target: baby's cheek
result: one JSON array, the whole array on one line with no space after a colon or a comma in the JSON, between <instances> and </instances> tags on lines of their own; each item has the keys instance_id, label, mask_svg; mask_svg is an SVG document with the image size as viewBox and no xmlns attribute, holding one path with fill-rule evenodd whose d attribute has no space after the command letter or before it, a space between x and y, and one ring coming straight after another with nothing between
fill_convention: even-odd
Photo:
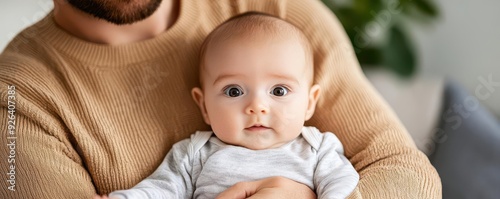
<instances>
[{"instance_id":1,"label":"baby's cheek","mask_svg":"<svg viewBox=\"0 0 500 199\"><path fill-rule=\"evenodd\" d=\"M298 120L300 123L300 114L294 109L288 109L284 108L280 110L276 110L276 113L272 119L274 124L280 128L278 129L287 129L287 127L293 126L297 125Z\"/></svg>"},{"instance_id":2,"label":"baby's cheek","mask_svg":"<svg viewBox=\"0 0 500 199\"><path fill-rule=\"evenodd\" d=\"M238 118L241 118L233 111L231 111L226 109L222 109L214 114L216 119L215 121L211 121L212 123L212 127L214 131L217 129L222 131L222 130L226 132L229 131L234 131L241 122Z\"/></svg>"}]
</instances>

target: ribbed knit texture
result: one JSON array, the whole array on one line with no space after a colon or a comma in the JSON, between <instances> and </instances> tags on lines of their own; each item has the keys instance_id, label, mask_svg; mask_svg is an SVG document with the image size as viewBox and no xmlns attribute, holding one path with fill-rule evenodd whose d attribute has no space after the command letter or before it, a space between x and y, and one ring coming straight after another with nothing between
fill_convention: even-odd
<instances>
[{"instance_id":1,"label":"ribbed knit texture","mask_svg":"<svg viewBox=\"0 0 500 199\"><path fill-rule=\"evenodd\" d=\"M344 144L346 154L360 174L360 183L350 198L441 198L441 186L439 177L423 153L419 152L404 128L387 105L368 83L359 67L351 45L342 27L335 17L318 0L227 0L207 1L182 0L180 4L180 15L173 26L153 39L124 45L110 46L90 43L71 36L55 24L51 13L39 22L20 33L7 47L0 57L0 172L2 176L0 183L0 198L90 198L96 193L105 194L114 190L130 188L153 172L160 163L173 144L198 130L209 130L190 95L190 89L198 84L198 50L203 39L215 26L236 14L251 10L266 12L282 17L300 27L309 38L315 50L315 81L321 85L323 92L314 116L306 125L316 126L322 131L333 131ZM15 152L16 192L9 191L7 179L10 165L7 161L10 151L7 145L7 107L8 85L16 85L16 145Z\"/></svg>"}]
</instances>

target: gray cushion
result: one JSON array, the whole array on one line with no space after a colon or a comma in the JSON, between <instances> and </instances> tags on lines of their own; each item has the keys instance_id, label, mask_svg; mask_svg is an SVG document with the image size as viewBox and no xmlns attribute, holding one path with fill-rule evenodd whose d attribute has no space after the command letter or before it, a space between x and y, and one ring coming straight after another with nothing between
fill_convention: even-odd
<instances>
[{"instance_id":1,"label":"gray cushion","mask_svg":"<svg viewBox=\"0 0 500 199\"><path fill-rule=\"evenodd\" d=\"M436 147L429 158L437 170L441 178L443 187L443 199L472 199L483 198L500 199L500 126L496 118L481 105L481 101L470 95L462 86L455 82L451 81L447 81L445 88L444 103L444 108L439 129L436 132L435 141ZM483 89L483 93L489 91Z\"/></svg>"}]
</instances>

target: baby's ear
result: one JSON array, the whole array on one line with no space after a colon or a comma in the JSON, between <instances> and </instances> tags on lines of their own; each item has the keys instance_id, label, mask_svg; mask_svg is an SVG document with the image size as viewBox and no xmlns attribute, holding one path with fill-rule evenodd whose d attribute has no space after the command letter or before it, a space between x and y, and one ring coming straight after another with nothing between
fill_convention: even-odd
<instances>
[{"instance_id":1,"label":"baby's ear","mask_svg":"<svg viewBox=\"0 0 500 199\"><path fill-rule=\"evenodd\" d=\"M205 122L206 123L209 125L210 125L210 121L208 115L205 105L204 97L203 92L200 88L196 87L192 89L191 93L193 98L195 102L198 106L199 107Z\"/></svg>"},{"instance_id":2,"label":"baby's ear","mask_svg":"<svg viewBox=\"0 0 500 199\"><path fill-rule=\"evenodd\" d=\"M308 99L308 106L306 111L305 120L305 121L309 120L312 116L314 114L316 105L320 96L321 92L320 86L317 83L310 88Z\"/></svg>"}]
</instances>

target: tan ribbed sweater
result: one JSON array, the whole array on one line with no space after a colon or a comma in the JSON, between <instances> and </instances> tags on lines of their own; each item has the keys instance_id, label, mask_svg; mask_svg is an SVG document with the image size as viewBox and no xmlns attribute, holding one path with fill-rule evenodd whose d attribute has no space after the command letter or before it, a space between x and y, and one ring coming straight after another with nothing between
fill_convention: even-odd
<instances>
[{"instance_id":1,"label":"tan ribbed sweater","mask_svg":"<svg viewBox=\"0 0 500 199\"><path fill-rule=\"evenodd\" d=\"M439 177L424 154L418 151L405 129L387 105L367 82L358 64L348 39L337 19L317 0L254 0L248 1L220 0L214 1L182 0L180 6L180 14L176 23L165 32L152 39L124 45L112 46L89 43L69 35L55 24L51 14L36 24L24 30L10 43L0 57L0 133L0 169L1 177L0 198L90 198L96 193L105 194L114 190L130 188L155 170L173 144L198 130L208 130L197 107L190 96L190 89L198 84L197 52L203 39L216 25L236 14L250 10L262 11L283 17L300 27L309 38L315 50L314 57L316 71L315 80L324 90L314 117L305 125L315 125L322 131L333 131L345 145L345 153L360 174L360 182L351 198L441 198L441 186ZM8 100L15 103L15 130L11 136L8 132L9 111ZM15 176L15 192L8 189L13 181L6 181ZM11 95L9 85L15 85L15 95Z\"/></svg>"}]
</instances>

